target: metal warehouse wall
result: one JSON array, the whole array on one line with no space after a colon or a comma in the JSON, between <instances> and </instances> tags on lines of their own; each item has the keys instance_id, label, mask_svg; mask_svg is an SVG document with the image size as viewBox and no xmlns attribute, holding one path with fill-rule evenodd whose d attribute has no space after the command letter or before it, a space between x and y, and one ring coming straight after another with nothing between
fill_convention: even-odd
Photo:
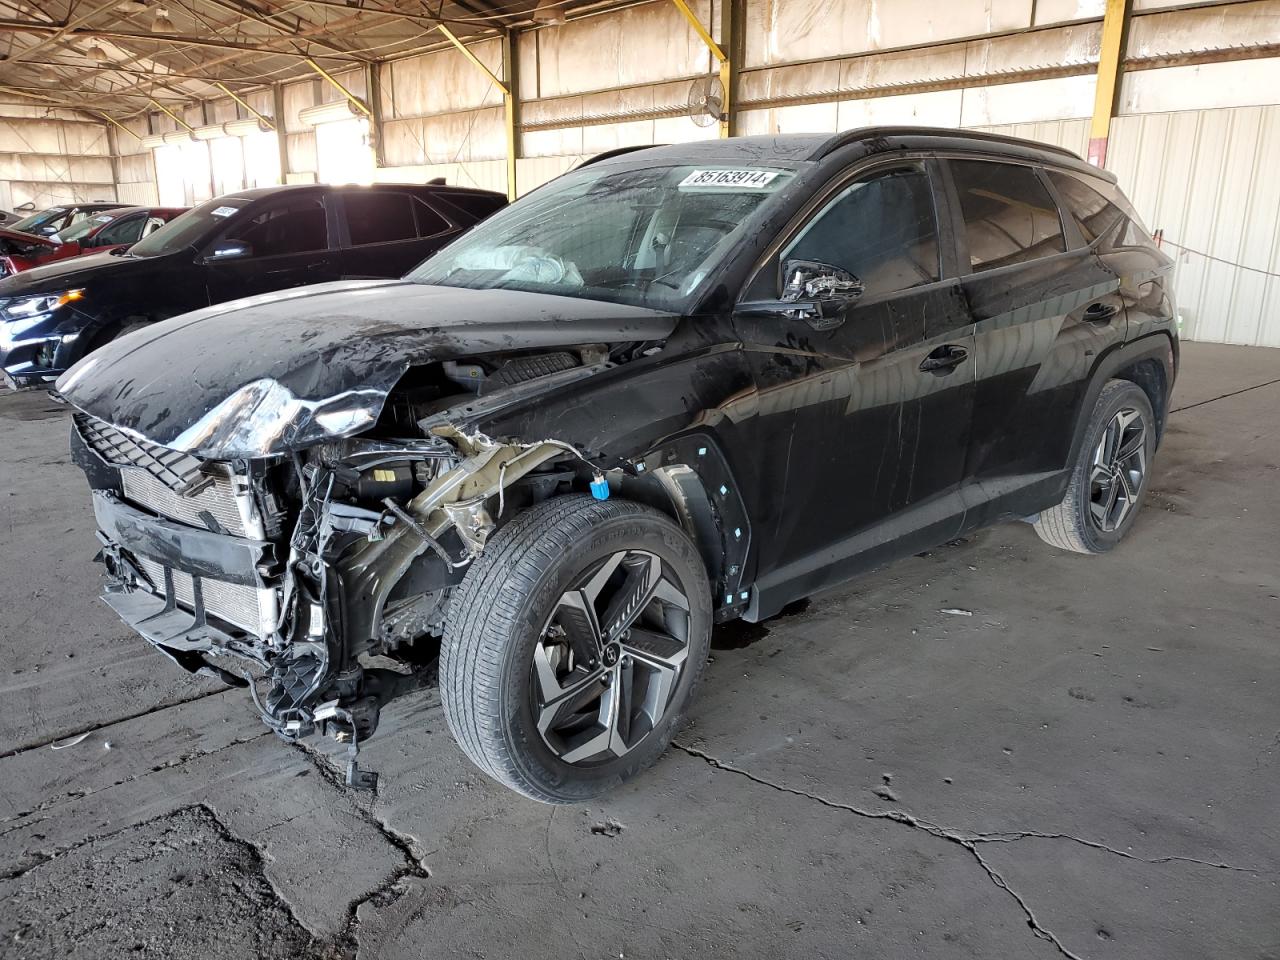
<instances>
[{"instance_id":1,"label":"metal warehouse wall","mask_svg":"<svg viewBox=\"0 0 1280 960\"><path fill-rule=\"evenodd\" d=\"M838 131L873 123L925 124L989 129L1056 143L1086 154L1106 0L740 0L735 58L740 79L735 115L739 133ZM1150 225L1176 244L1184 333L1191 338L1280 345L1276 271L1280 234L1275 171L1280 171L1276 113L1280 106L1280 0L1210 3L1189 0L1134 0L1107 161ZM336 75L369 109L369 118L319 77L245 94L257 111L276 118L281 163L263 165L259 142L255 174L299 182L336 179L419 182L441 175L453 183L506 190L505 135L501 93L494 82L452 47ZM514 35L520 92L516 187L522 194L600 151L626 145L681 142L718 136L716 125L698 126L686 116L690 83L715 71L713 58L670 0L655 0ZM116 131L122 198L151 200L146 182L186 174L185 203L254 179L248 140L220 136L204 147L163 114L154 114L135 129L166 144L153 150ZM228 99L190 106L182 116L193 127L247 119L248 113ZM500 39L475 42L468 48L497 76L508 76ZM719 36L726 0L691 0L691 9Z\"/></svg>"},{"instance_id":2,"label":"metal warehouse wall","mask_svg":"<svg viewBox=\"0 0 1280 960\"><path fill-rule=\"evenodd\" d=\"M0 104L0 208L10 210L29 203L36 209L76 200L116 200L115 180L108 136L103 125L83 121L70 113L15 98Z\"/></svg>"}]
</instances>

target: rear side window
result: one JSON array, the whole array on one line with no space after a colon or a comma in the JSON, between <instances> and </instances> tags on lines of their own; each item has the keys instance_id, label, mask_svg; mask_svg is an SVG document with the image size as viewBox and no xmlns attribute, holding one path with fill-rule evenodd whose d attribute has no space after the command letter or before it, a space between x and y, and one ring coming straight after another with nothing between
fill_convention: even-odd
<instances>
[{"instance_id":1,"label":"rear side window","mask_svg":"<svg viewBox=\"0 0 1280 960\"><path fill-rule=\"evenodd\" d=\"M974 271L992 269L1035 259L1066 251L1065 242L1059 213L1048 191L1031 167L988 161L951 160L950 166L960 202L971 267Z\"/></svg>"},{"instance_id":2,"label":"rear side window","mask_svg":"<svg viewBox=\"0 0 1280 960\"><path fill-rule=\"evenodd\" d=\"M343 197L347 218L350 241L353 246L400 241L415 238L419 235L415 222L414 199L406 194L386 191L345 193Z\"/></svg>"},{"instance_id":3,"label":"rear side window","mask_svg":"<svg viewBox=\"0 0 1280 960\"><path fill-rule=\"evenodd\" d=\"M414 206L417 218L418 237L432 237L451 229L452 225L445 217L420 199L415 199Z\"/></svg>"},{"instance_id":4,"label":"rear side window","mask_svg":"<svg viewBox=\"0 0 1280 960\"><path fill-rule=\"evenodd\" d=\"M447 195L433 195L433 201L441 204L443 208L455 214L461 224L470 224L483 220L506 205L505 198L483 194L452 193Z\"/></svg>"},{"instance_id":5,"label":"rear side window","mask_svg":"<svg viewBox=\"0 0 1280 960\"><path fill-rule=\"evenodd\" d=\"M1075 221L1087 243L1091 244L1101 237L1107 238L1101 246L1105 249L1151 243L1151 238L1132 208L1113 187L1109 190L1114 196L1111 200L1076 176L1056 171L1049 171L1049 176L1060 195L1067 213Z\"/></svg>"}]
</instances>

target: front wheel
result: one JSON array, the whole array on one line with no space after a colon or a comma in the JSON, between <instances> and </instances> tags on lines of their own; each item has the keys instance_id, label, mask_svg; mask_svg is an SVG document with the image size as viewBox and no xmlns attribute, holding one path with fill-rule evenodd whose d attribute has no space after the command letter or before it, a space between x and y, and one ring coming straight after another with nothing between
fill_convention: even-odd
<instances>
[{"instance_id":1,"label":"front wheel","mask_svg":"<svg viewBox=\"0 0 1280 960\"><path fill-rule=\"evenodd\" d=\"M1034 526L1042 540L1062 549L1089 554L1105 553L1117 544L1133 524L1147 488L1151 462L1156 446L1155 420L1150 402L1142 389L1128 380L1111 380L1101 390L1072 473L1066 496L1060 504L1041 513Z\"/></svg>"},{"instance_id":2,"label":"front wheel","mask_svg":"<svg viewBox=\"0 0 1280 960\"><path fill-rule=\"evenodd\" d=\"M605 793L654 762L677 729L708 656L712 619L709 583L695 545L670 519L650 507L623 500L568 496L537 503L497 532L467 573L451 600L441 655L441 695L450 730L465 753L482 770L505 785L536 800L554 803L580 802Z\"/></svg>"}]
</instances>

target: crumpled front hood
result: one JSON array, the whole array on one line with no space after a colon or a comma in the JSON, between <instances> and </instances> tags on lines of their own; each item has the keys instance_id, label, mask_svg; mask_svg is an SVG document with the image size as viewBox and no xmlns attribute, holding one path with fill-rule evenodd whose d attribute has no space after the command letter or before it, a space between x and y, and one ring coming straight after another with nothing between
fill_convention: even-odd
<instances>
[{"instance_id":1,"label":"crumpled front hood","mask_svg":"<svg viewBox=\"0 0 1280 960\"><path fill-rule=\"evenodd\" d=\"M171 448L219 459L269 457L365 429L378 418L389 391L412 365L497 351L663 339L674 329L676 318L653 310L589 300L507 290L475 290L391 280L330 283L235 301L160 322L106 345L75 365L58 382L58 390L75 406L134 435Z\"/></svg>"}]
</instances>

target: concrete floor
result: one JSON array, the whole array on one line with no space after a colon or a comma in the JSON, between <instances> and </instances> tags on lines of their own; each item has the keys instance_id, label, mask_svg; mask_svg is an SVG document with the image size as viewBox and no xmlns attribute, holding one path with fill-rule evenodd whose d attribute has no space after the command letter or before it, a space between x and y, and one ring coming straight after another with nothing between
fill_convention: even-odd
<instances>
[{"instance_id":1,"label":"concrete floor","mask_svg":"<svg viewBox=\"0 0 1280 960\"><path fill-rule=\"evenodd\" d=\"M1097 560L1050 550L1024 524L996 528L879 572L765 626L724 628L690 726L654 770L603 803L555 810L505 792L468 766L451 742L433 690L394 704L363 757L383 778L376 798L337 788L330 745L291 749L263 730L241 692L182 677L98 603L91 516L84 480L67 461L65 411L38 395L0 397L0 530L4 530L0 621L0 957L656 957L1274 958L1280 955L1280 644L1280 496L1280 351L1188 344L1166 444L1156 459L1153 492L1128 542Z\"/></svg>"}]
</instances>

